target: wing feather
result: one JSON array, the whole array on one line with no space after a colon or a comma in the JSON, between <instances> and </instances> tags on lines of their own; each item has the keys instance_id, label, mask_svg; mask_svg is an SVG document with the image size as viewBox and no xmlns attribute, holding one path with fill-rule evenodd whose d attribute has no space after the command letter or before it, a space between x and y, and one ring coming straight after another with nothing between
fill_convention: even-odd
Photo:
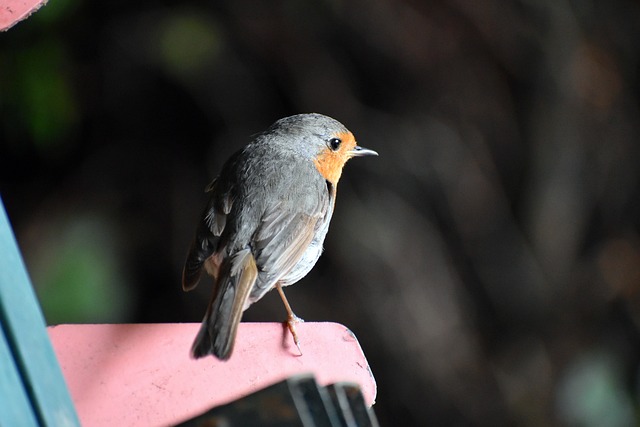
<instances>
[{"instance_id":1,"label":"wing feather","mask_svg":"<svg viewBox=\"0 0 640 427\"><path fill-rule=\"evenodd\" d=\"M313 204L308 204L307 209L301 210L301 205L293 206L287 210L282 202L275 204L263 217L261 225L255 234L253 242L256 260L260 273L258 279L249 299L249 304L259 299L275 285L277 281L288 274L298 263L313 240L317 230L320 226L329 207L328 197L321 197Z\"/></svg>"}]
</instances>

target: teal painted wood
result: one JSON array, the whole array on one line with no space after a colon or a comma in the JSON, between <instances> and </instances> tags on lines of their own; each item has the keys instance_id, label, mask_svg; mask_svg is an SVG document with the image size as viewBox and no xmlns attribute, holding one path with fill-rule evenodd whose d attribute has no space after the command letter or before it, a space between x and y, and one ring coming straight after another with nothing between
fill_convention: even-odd
<instances>
[{"instance_id":1,"label":"teal painted wood","mask_svg":"<svg viewBox=\"0 0 640 427\"><path fill-rule=\"evenodd\" d=\"M34 415L40 425L60 427L79 426L79 422L57 360L46 331L46 325L21 256L1 199L0 200L0 319L5 337L31 404ZM2 412L0 414L0 424L5 425ZM4 400L8 397L2 394L0 400Z\"/></svg>"},{"instance_id":2,"label":"teal painted wood","mask_svg":"<svg viewBox=\"0 0 640 427\"><path fill-rule=\"evenodd\" d=\"M13 358L13 355L5 338L4 331L0 327L0 426L23 426L25 427L38 426L29 398L22 382L20 374Z\"/></svg>"}]
</instances>

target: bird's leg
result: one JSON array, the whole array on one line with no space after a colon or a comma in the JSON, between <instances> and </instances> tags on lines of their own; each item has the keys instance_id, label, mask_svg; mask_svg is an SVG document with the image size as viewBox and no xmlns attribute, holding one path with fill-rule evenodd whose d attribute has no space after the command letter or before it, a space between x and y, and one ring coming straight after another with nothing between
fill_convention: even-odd
<instances>
[{"instance_id":1,"label":"bird's leg","mask_svg":"<svg viewBox=\"0 0 640 427\"><path fill-rule=\"evenodd\" d=\"M295 315L292 310L284 293L281 285L277 282L276 287L283 302L288 315L287 321L287 325L290 332L293 338L294 342L298 349L300 355L302 355L301 346L300 348L299 340L295 328L295 324L304 322L304 320Z\"/></svg>"}]
</instances>

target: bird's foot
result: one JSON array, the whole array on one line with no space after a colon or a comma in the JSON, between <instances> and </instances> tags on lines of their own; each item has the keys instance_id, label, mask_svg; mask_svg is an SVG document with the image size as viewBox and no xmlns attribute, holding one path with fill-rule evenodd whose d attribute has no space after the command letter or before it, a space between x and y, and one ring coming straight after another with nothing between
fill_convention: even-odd
<instances>
[{"instance_id":1,"label":"bird's foot","mask_svg":"<svg viewBox=\"0 0 640 427\"><path fill-rule=\"evenodd\" d=\"M296 315L292 311L288 317L287 322L287 326L291 334L295 344L298 349L300 356L303 355L300 344L298 336L296 330L295 325L299 323L304 323L304 320Z\"/></svg>"}]
</instances>

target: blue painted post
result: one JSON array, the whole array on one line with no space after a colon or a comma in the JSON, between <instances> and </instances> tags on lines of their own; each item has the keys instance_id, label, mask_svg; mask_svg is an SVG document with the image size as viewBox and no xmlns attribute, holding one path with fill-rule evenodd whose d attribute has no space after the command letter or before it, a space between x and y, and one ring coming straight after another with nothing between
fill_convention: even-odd
<instances>
[{"instance_id":1,"label":"blue painted post","mask_svg":"<svg viewBox=\"0 0 640 427\"><path fill-rule=\"evenodd\" d=\"M25 386L22 382L21 375L13 357L11 350L5 336L4 325L4 320L0 319L1 326L0 333L0 425L5 426L38 426Z\"/></svg>"},{"instance_id":2,"label":"blue painted post","mask_svg":"<svg viewBox=\"0 0 640 427\"><path fill-rule=\"evenodd\" d=\"M31 425L71 427L80 425L46 330L46 324L35 295L3 205L0 198L0 321L2 338L0 340L0 425ZM24 418L11 418L23 414ZM27 409L25 399L30 403Z\"/></svg>"}]
</instances>

